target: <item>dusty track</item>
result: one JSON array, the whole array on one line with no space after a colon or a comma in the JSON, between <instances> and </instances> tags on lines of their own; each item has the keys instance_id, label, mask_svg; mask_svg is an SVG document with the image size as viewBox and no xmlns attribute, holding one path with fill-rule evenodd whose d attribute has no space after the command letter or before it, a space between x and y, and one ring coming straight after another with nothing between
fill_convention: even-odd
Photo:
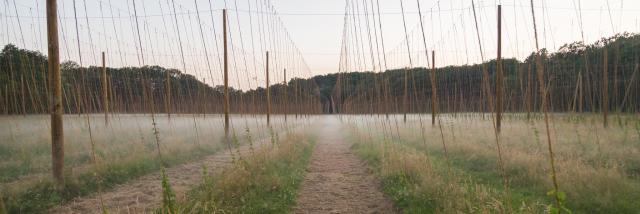
<instances>
[{"instance_id":1,"label":"dusty track","mask_svg":"<svg viewBox=\"0 0 640 214\"><path fill-rule=\"evenodd\" d=\"M350 145L344 141L342 125L335 117L327 116L319 121L319 139L312 154L307 174L298 193L296 205L293 209L293 213L395 213L392 203L378 189L379 184L369 172L365 163L350 151Z\"/></svg>"},{"instance_id":2,"label":"dusty track","mask_svg":"<svg viewBox=\"0 0 640 214\"><path fill-rule=\"evenodd\" d=\"M103 201L109 213L148 213L152 212L161 205L162 196L161 179L161 175L159 171L138 178L133 181L120 185L102 194ZM232 163L232 157L228 150L224 150L200 160L168 168L166 171L172 187L179 201L183 199L187 191L195 185L201 182L202 168L203 163L208 169L209 173L217 173ZM99 197L96 193L88 196L78 198L62 206L55 207L48 212L52 213L101 213ZM250 148L247 144L239 148L242 157L250 154ZM262 145L266 141L262 141Z\"/></svg>"}]
</instances>

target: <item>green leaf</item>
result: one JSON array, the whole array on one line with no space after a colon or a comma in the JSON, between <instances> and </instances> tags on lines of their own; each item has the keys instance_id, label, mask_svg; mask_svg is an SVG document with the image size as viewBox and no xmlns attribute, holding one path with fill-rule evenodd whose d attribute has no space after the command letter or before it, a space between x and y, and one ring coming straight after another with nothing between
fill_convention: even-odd
<instances>
[{"instance_id":1,"label":"green leaf","mask_svg":"<svg viewBox=\"0 0 640 214\"><path fill-rule=\"evenodd\" d=\"M551 190L546 193L548 197L549 196L554 196L555 194L555 190Z\"/></svg>"},{"instance_id":2,"label":"green leaf","mask_svg":"<svg viewBox=\"0 0 640 214\"><path fill-rule=\"evenodd\" d=\"M566 194L564 192L560 191L559 190L557 195L558 199L562 202L565 202L566 200Z\"/></svg>"}]
</instances>

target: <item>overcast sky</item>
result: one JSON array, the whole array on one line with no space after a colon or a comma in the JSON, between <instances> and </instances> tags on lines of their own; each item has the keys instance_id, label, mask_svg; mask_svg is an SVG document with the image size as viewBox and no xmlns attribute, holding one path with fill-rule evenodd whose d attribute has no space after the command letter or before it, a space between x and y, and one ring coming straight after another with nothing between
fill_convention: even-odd
<instances>
[{"instance_id":1,"label":"overcast sky","mask_svg":"<svg viewBox=\"0 0 640 214\"><path fill-rule=\"evenodd\" d=\"M231 40L231 55L232 84L247 88L262 84L264 80L264 51L270 50L278 61L273 69L289 69L288 78L338 72L345 16L346 0L273 0L268 3L264 0L225 0L207 0L135 0L135 11L133 0L75 0L76 12L74 17L74 0L59 1L60 43L62 59L80 62L80 55L84 66L100 64L99 53L105 50L110 67L137 66L142 64L157 65L185 70L210 84L217 84L221 81L219 57L221 53L221 8L228 8ZM622 31L639 32L640 0L534 0L540 43L540 47L555 51L564 43L583 40L581 29L587 44ZM437 66L473 63L481 62L480 52L470 0L435 1L431 0L420 0L427 50L436 50ZM530 0L483 1L475 0L480 39L483 47L485 59L495 58L496 42L496 5L503 4L503 56L522 58L535 50ZM426 62L416 0L403 0L407 30L405 34L399 0L379 0L382 33L374 38L383 40L389 67L426 66ZM43 0L3 0L0 4L0 44L13 43L22 48L37 50L46 53L46 21ZM380 33L379 28L373 28L371 8L376 0L351 0L350 14L358 7L359 16L348 16L350 33L357 25L364 34L364 56L370 54L365 21L369 17L371 33ZM280 49L267 42L266 32L273 29L286 30L288 37L279 41ZM272 15L266 7L272 5L278 16ZM381 69L368 66L363 67L351 69L372 70ZM272 78L283 79L282 72L275 72ZM406 44L405 36L409 38L409 51ZM303 58L307 65L296 63ZM410 52L412 60L411 66L408 60ZM349 37L352 45L355 37ZM365 6L369 13L364 15ZM137 26L134 14L138 17ZM81 50L78 54L78 41Z\"/></svg>"}]
</instances>

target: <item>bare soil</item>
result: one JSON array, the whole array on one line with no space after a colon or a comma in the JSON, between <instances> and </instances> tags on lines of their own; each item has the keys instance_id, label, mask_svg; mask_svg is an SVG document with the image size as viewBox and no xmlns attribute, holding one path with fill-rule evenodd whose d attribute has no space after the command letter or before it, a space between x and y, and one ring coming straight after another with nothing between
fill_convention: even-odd
<instances>
[{"instance_id":1,"label":"bare soil","mask_svg":"<svg viewBox=\"0 0 640 214\"><path fill-rule=\"evenodd\" d=\"M320 126L314 130L319 130L319 138L311 157L310 164L305 178L298 193L296 205L293 209L293 213L398 213L393 207L392 202L379 191L379 183L371 174L366 164L350 151L350 146L342 135L344 128L339 120L335 117L328 116L319 120Z\"/></svg>"}]
</instances>

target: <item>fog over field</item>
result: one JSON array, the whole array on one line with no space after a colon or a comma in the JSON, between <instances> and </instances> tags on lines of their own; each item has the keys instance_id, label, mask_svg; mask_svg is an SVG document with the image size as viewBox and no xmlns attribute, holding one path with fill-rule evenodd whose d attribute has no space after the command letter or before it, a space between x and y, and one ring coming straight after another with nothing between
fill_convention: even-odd
<instances>
[{"instance_id":1,"label":"fog over field","mask_svg":"<svg viewBox=\"0 0 640 214\"><path fill-rule=\"evenodd\" d=\"M496 213L551 214L600 213L631 214L640 212L640 1L618 0L498 0L325 0L321 1L271 0L44 0L0 0L0 214L45 213L157 213L161 214L258 213L445 213Z\"/></svg>"}]
</instances>

